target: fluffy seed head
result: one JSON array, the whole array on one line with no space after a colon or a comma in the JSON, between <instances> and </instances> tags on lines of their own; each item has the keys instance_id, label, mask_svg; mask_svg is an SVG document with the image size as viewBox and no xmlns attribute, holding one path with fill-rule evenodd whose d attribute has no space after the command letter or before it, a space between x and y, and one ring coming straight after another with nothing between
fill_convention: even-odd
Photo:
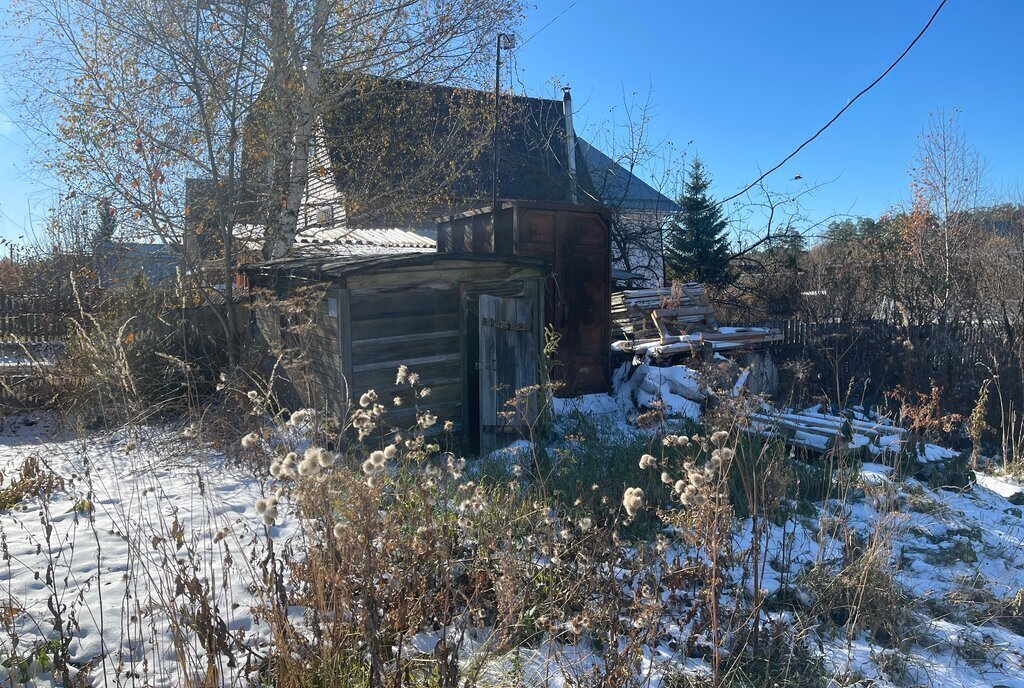
<instances>
[{"instance_id":1,"label":"fluffy seed head","mask_svg":"<svg viewBox=\"0 0 1024 688\"><path fill-rule=\"evenodd\" d=\"M320 470L320 464L314 459L305 459L299 464L298 469L299 475L305 477L311 477L317 474Z\"/></svg>"},{"instance_id":2,"label":"fluffy seed head","mask_svg":"<svg viewBox=\"0 0 1024 688\"><path fill-rule=\"evenodd\" d=\"M717 447L722 448L729 437L729 433L722 430L717 431L713 432L710 438L711 442Z\"/></svg>"},{"instance_id":3,"label":"fluffy seed head","mask_svg":"<svg viewBox=\"0 0 1024 688\"><path fill-rule=\"evenodd\" d=\"M656 458L649 454L643 454L639 461L639 467L642 469L647 469L655 466L657 462Z\"/></svg>"},{"instance_id":4,"label":"fluffy seed head","mask_svg":"<svg viewBox=\"0 0 1024 688\"><path fill-rule=\"evenodd\" d=\"M632 517L636 515L644 505L644 493L642 489L638 487L631 487L625 489L622 502L628 516Z\"/></svg>"},{"instance_id":5,"label":"fluffy seed head","mask_svg":"<svg viewBox=\"0 0 1024 688\"><path fill-rule=\"evenodd\" d=\"M247 449L253 447L259 442L259 436L255 432L251 432L242 438L241 443L242 447Z\"/></svg>"}]
</instances>

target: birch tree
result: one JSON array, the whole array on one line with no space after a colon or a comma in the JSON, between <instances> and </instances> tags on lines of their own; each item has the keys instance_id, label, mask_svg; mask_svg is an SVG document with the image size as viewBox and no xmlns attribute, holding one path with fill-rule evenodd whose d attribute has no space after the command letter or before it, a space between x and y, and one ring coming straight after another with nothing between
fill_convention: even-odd
<instances>
[{"instance_id":1,"label":"birch tree","mask_svg":"<svg viewBox=\"0 0 1024 688\"><path fill-rule=\"evenodd\" d=\"M69 189L92 199L110 198L121 220L121 232L153 237L180 247L193 288L207 302L227 301L228 307L219 316L231 342L237 339L231 282L237 265L236 228L260 217L267 228L260 247L265 257L280 257L291 251L309 168L308 159L316 122L328 104L321 91L323 73L370 74L440 82L477 83L487 80L494 33L519 21L520 0L189 0L15 0L12 13L21 48L14 81L23 94L22 121L40 135L39 162ZM193 239L196 209L185 204L188 179L211 200L202 219L218 238L217 270L185 248ZM254 180L242 164L242 145L256 103L265 103L269 122L258 145L268 153L269 173ZM344 82L330 92L331 100L344 96Z\"/></svg>"},{"instance_id":2,"label":"birch tree","mask_svg":"<svg viewBox=\"0 0 1024 688\"><path fill-rule=\"evenodd\" d=\"M921 302L912 317L920 323L933 321L941 325L960 322L970 311L976 296L974 288L979 226L974 211L979 207L982 194L982 167L980 157L967 140L956 113L939 112L930 115L927 129L919 136L916 156L911 171L911 204L898 216L904 264L902 268L915 276L921 299L905 293L907 303L913 300Z\"/></svg>"}]
</instances>

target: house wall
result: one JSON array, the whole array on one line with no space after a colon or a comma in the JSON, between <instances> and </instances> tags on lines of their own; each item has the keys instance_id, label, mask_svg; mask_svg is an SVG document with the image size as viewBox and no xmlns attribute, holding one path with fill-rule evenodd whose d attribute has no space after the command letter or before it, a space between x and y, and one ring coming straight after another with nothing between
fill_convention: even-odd
<instances>
[{"instance_id":1,"label":"house wall","mask_svg":"<svg viewBox=\"0 0 1024 688\"><path fill-rule=\"evenodd\" d=\"M345 213L344 198L337 188L323 133L322 124L318 122L308 165L308 177L298 222L299 232L306 228L341 226L345 225ZM318 211L328 208L332 211L332 221L324 225L319 222Z\"/></svg>"},{"instance_id":2,"label":"house wall","mask_svg":"<svg viewBox=\"0 0 1024 688\"><path fill-rule=\"evenodd\" d=\"M611 244L612 264L613 268L624 270L643 276L643 281L636 284L637 287L656 287L664 285L663 240L663 228L668 214L652 211L634 210L636 211L621 211L615 214L612 220L613 227Z\"/></svg>"}]
</instances>

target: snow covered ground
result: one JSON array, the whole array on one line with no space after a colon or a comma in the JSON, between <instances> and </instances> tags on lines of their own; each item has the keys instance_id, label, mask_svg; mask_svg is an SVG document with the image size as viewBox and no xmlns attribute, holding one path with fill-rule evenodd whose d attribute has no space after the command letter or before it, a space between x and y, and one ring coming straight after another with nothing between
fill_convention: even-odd
<instances>
[{"instance_id":1,"label":"snow covered ground","mask_svg":"<svg viewBox=\"0 0 1024 688\"><path fill-rule=\"evenodd\" d=\"M221 631L254 648L268 641L251 590L259 575L247 562L258 560L263 528L253 505L264 487L250 473L183 436L180 428L150 428L80 437L63 436L46 416L6 418L0 430L0 489L10 484L28 460L35 459L65 482L46 498L26 498L0 514L3 560L0 564L0 659L9 665L0 670L0 683L49 685L51 677L41 648L61 637L53 618L59 615L75 673L85 671L91 685L178 686L211 670L194 630L178 625L191 614L199 625L206 604L226 623ZM1024 606L1013 612L1012 600L1024 598L1024 508L1014 505L1023 489L1010 479L979 473L977 483L959 491L933 489L912 479L896 480L890 466L865 462L857 488L846 502L830 501L819 513L794 513L786 522L771 525L763 591L766 595L799 588L800 575L814 565L840 558L844 544L822 524L843 520L867 541L881 537L891 551L890 562L897 581L911 598L906 610L918 630L914 638L895 647L821 623L813 640L838 685L1024 686ZM594 395L558 404L558 413L584 413L605 418L612 433L623 432L627 398ZM635 389L647 395L652 385L679 398L671 400L681 415L691 416L697 403L685 397L702 394L696 382L678 372L646 377ZM565 685L565 677L547 665L550 658L585 654L585 646L559 647L549 641L520 657L530 674L553 685ZM681 657L666 644L649 647L643 671L655 687L668 670L707 668L700 661ZM217 653L212 663L222 684L242 683L246 658L238 651ZM295 524L284 518L274 530L276 538L288 538ZM739 524L738 543L750 542L750 522ZM791 619L794 611L779 609L768 613L775 619ZM164 611L175 606L184 613L173 619Z\"/></svg>"},{"instance_id":2,"label":"snow covered ground","mask_svg":"<svg viewBox=\"0 0 1024 688\"><path fill-rule=\"evenodd\" d=\"M62 635L55 627L54 609L60 612L74 672L88 670L93 685L179 686L185 684L185 674L204 676L208 667L187 653L198 644L162 612L170 605L197 605L199 596L215 603L229 633L249 634L253 626L253 601L246 584L253 579L241 549L253 546L259 521L253 507L260 487L246 472L226 462L221 454L198 451L184 441L179 430L149 429L131 433L107 433L84 441L61 437L45 416L34 419L19 417L6 420L0 440L0 469L8 484L26 461L34 458L65 480L64 487L45 499L29 499L0 514L3 549L0 604L6 627L0 641L0 657L12 665L4 682L38 674L38 685L47 685L51 677L35 648Z\"/></svg>"}]
</instances>

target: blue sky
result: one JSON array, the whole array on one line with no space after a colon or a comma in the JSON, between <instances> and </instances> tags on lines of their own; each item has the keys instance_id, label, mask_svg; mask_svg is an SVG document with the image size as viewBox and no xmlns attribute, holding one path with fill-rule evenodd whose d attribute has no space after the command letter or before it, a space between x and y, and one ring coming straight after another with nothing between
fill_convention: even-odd
<instances>
[{"instance_id":1,"label":"blue sky","mask_svg":"<svg viewBox=\"0 0 1024 688\"><path fill-rule=\"evenodd\" d=\"M578 131L592 132L614 116L621 118L623 97L652 95L652 140L673 142L701 155L715 180L714 192L720 197L734 192L789 153L874 78L901 52L933 12L938 0L862 0L854 3L804 0L634 0L553 0L544 0L529 8L515 55L516 88L538 96L561 95L553 83L572 85ZM1024 99L1024 45L1018 34L1024 22L1024 2L1017 0L950 0L926 35L892 73L854 106L820 138L767 181L776 190L796 189L795 174L812 184L832 180L804 204L814 218L839 213L876 216L906 196L907 172L914 155L915 141L932 111L957 109L969 139L985 159L987 183L998 193L1024 181L1019 161L1024 160L1024 130L1019 123ZM53 198L46 185L24 178L29 165L23 135L0 114L0 235L17 238L32 214ZM567 8L563 15L523 45L523 41Z\"/></svg>"}]
</instances>

